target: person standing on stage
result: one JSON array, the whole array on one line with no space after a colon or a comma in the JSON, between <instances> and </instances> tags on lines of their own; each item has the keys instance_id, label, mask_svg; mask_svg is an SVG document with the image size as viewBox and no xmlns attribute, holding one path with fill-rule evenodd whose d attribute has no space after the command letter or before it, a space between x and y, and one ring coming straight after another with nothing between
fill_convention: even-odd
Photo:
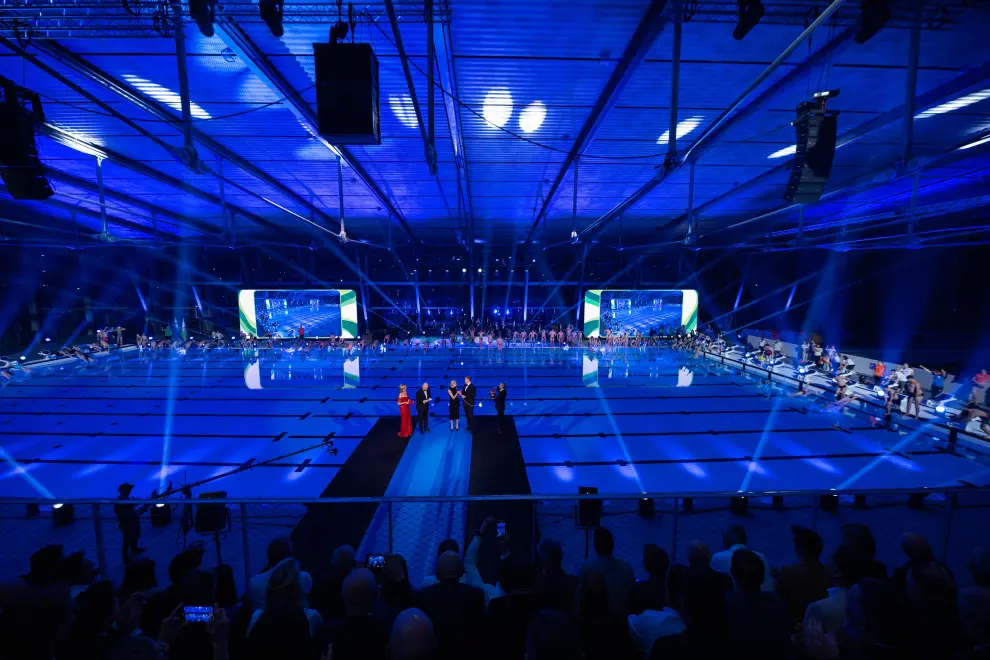
<instances>
[{"instance_id":1,"label":"person standing on stage","mask_svg":"<svg viewBox=\"0 0 990 660\"><path fill-rule=\"evenodd\" d=\"M413 432L413 428L411 420L410 407L411 403L407 393L407 387L404 383L399 385L399 395L397 402L400 409L400 430L398 434L400 438L410 438Z\"/></svg>"},{"instance_id":2,"label":"person standing on stage","mask_svg":"<svg viewBox=\"0 0 990 660\"><path fill-rule=\"evenodd\" d=\"M456 380L451 380L448 390L449 404L449 410L450 430L453 431L459 430L459 423L460 401L459 402L460 393L457 388Z\"/></svg>"},{"instance_id":3,"label":"person standing on stage","mask_svg":"<svg viewBox=\"0 0 990 660\"><path fill-rule=\"evenodd\" d=\"M507 393L505 382L500 382L494 397L494 403L498 418L498 424L497 433L502 435L504 428L504 414L505 410Z\"/></svg>"},{"instance_id":4,"label":"person standing on stage","mask_svg":"<svg viewBox=\"0 0 990 660\"><path fill-rule=\"evenodd\" d=\"M476 389L471 376L465 376L464 381L464 387L461 396L463 400L466 422L466 429L470 431L472 428L474 413L476 393Z\"/></svg>"},{"instance_id":5,"label":"person standing on stage","mask_svg":"<svg viewBox=\"0 0 990 660\"><path fill-rule=\"evenodd\" d=\"M124 565L131 563L132 554L139 554L146 550L138 546L141 531L140 524L140 516L148 509L150 505L137 506L133 504L121 503L114 506L114 510L122 536L122 556ZM118 500L127 501L131 499L130 495L135 485L127 483L118 485Z\"/></svg>"},{"instance_id":6,"label":"person standing on stage","mask_svg":"<svg viewBox=\"0 0 990 660\"><path fill-rule=\"evenodd\" d=\"M416 404L418 416L418 424L421 433L432 431L429 427L429 404L433 401L428 384L424 382L421 388L416 395Z\"/></svg>"}]
</instances>

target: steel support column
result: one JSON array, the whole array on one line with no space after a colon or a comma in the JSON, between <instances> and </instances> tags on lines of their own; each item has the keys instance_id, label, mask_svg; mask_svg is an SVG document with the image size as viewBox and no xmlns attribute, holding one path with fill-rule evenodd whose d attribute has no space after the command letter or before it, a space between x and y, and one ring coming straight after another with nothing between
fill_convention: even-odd
<instances>
[{"instance_id":1,"label":"steel support column","mask_svg":"<svg viewBox=\"0 0 990 660\"><path fill-rule=\"evenodd\" d=\"M581 323L582 315L585 281L585 273L588 250L588 243L582 244L582 253L580 267L580 274L579 285L577 293L577 304L575 312L575 326L579 328Z\"/></svg>"},{"instance_id":2,"label":"steel support column","mask_svg":"<svg viewBox=\"0 0 990 660\"><path fill-rule=\"evenodd\" d=\"M598 98L559 169L524 241L530 243L541 222L545 220L564 180L573 163L585 150L592 141L616 102L622 90L642 62L657 37L662 33L666 18L664 13L666 6L666 0L651 0L650 4Z\"/></svg>"},{"instance_id":3,"label":"steel support column","mask_svg":"<svg viewBox=\"0 0 990 660\"><path fill-rule=\"evenodd\" d=\"M101 238L104 240L110 240L111 238L108 228L106 209L106 199L103 178L103 159L100 157L96 157L96 168L97 190L99 201L99 209L101 220Z\"/></svg>"},{"instance_id":4,"label":"steel support column","mask_svg":"<svg viewBox=\"0 0 990 660\"><path fill-rule=\"evenodd\" d=\"M834 0L825 11L800 34L702 134L690 147L680 162L666 164L652 179L583 230L578 237L582 240L587 240L598 234L615 219L633 207L687 162L696 161L709 147L720 139L731 127L752 114L781 90L805 75L808 70L816 66L825 58L833 54L840 46L849 42L859 29L848 28L778 80L751 102L744 105L746 101L814 31L821 25L843 4L845 0Z\"/></svg>"},{"instance_id":5,"label":"steel support column","mask_svg":"<svg viewBox=\"0 0 990 660\"><path fill-rule=\"evenodd\" d=\"M913 139L913 132L917 87L917 80L920 54L921 32L924 4L922 0L915 0L915 14L910 33L906 83L903 146L903 163L905 167L912 157Z\"/></svg>"},{"instance_id":6,"label":"steel support column","mask_svg":"<svg viewBox=\"0 0 990 660\"><path fill-rule=\"evenodd\" d=\"M676 4L675 11L672 53L671 95L669 128L668 133L668 154L676 154L677 140L677 129L679 110L679 93L681 58L682 40L682 9L681 0L675 0Z\"/></svg>"},{"instance_id":7,"label":"steel support column","mask_svg":"<svg viewBox=\"0 0 990 660\"><path fill-rule=\"evenodd\" d=\"M198 158L193 140L191 106L185 43L184 26L182 15L182 4L180 0L172 0L172 5L174 21L173 27L175 38L177 68L180 96L181 118L184 139L183 152L183 161L194 169L198 169Z\"/></svg>"},{"instance_id":8,"label":"steel support column","mask_svg":"<svg viewBox=\"0 0 990 660\"><path fill-rule=\"evenodd\" d=\"M451 51L452 41L449 22L435 22L433 26L435 55L440 84L444 92L442 96L445 107L448 130L450 134L458 180L459 206L463 209L467 223L467 243L469 258L473 261L475 230L467 162L462 136L460 108L455 99L459 98L456 81L453 55Z\"/></svg>"},{"instance_id":9,"label":"steel support column","mask_svg":"<svg viewBox=\"0 0 990 660\"><path fill-rule=\"evenodd\" d=\"M526 267L524 274L524 289L523 322L526 323L528 316L528 300L529 296L530 274L529 267Z\"/></svg>"},{"instance_id":10,"label":"steel support column","mask_svg":"<svg viewBox=\"0 0 990 660\"><path fill-rule=\"evenodd\" d=\"M414 293L416 301L416 321L418 330L422 333L421 312L421 304L418 268L413 272L414 282Z\"/></svg>"},{"instance_id":11,"label":"steel support column","mask_svg":"<svg viewBox=\"0 0 990 660\"><path fill-rule=\"evenodd\" d=\"M426 124L422 115L422 111L419 105L417 94L408 59L403 42L394 5L392 0L385 0L385 6L388 16L395 44L400 60L420 132L424 143L425 156L431 175L435 176L437 172L436 167L436 154L432 147ZM428 30L428 40L433 38L432 31ZM429 60L428 65L431 69L435 65ZM433 90L431 84L430 89L431 95ZM425 0L430 5L431 0Z\"/></svg>"}]
</instances>

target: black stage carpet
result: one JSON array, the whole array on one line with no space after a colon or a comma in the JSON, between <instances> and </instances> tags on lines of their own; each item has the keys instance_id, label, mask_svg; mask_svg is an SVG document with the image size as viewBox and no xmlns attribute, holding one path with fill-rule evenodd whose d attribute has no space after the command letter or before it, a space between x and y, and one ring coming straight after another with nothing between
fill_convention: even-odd
<instances>
[{"instance_id":1,"label":"black stage carpet","mask_svg":"<svg viewBox=\"0 0 990 660\"><path fill-rule=\"evenodd\" d=\"M482 495L530 494L531 490L514 421L511 416L506 416L504 434L497 434L497 417L487 416L475 416L473 425L471 467L469 482L469 495ZM487 516L493 515L499 520L505 522L513 553L530 558L536 533L534 503L530 501L471 501L468 508L467 544ZM497 560L496 545L486 541L482 554L481 569L486 581L493 583L497 581L496 567Z\"/></svg>"},{"instance_id":2,"label":"black stage carpet","mask_svg":"<svg viewBox=\"0 0 990 660\"><path fill-rule=\"evenodd\" d=\"M331 554L336 547L346 544L357 549L371 522L379 505L375 503L329 503L309 505L306 513L291 534L295 556L307 572L323 574L328 570ZM398 437L400 417L386 417L379 420L354 450L322 493L320 497L383 497L408 443L408 439Z\"/></svg>"}]
</instances>

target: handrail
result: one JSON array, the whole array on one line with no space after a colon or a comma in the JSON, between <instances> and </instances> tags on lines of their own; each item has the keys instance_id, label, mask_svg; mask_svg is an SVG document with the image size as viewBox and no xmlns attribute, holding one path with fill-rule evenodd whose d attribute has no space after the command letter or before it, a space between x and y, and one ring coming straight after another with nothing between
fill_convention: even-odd
<instances>
[{"instance_id":1,"label":"handrail","mask_svg":"<svg viewBox=\"0 0 990 660\"><path fill-rule=\"evenodd\" d=\"M866 493L873 495L898 495L969 492L990 490L990 486L937 486L888 489L863 488L844 490L828 489L820 490L705 491L650 492L636 493L561 494L557 493L449 496L411 496L299 498L293 497L258 497L203 499L170 498L158 499L56 498L1 497L0 504L49 504L54 503L79 505L156 504L300 504L423 503L432 502L455 503L462 502L562 500L572 501L587 500L644 499L648 498L657 499L692 498L696 499L737 497L756 498L776 496L797 497Z\"/></svg>"}]
</instances>

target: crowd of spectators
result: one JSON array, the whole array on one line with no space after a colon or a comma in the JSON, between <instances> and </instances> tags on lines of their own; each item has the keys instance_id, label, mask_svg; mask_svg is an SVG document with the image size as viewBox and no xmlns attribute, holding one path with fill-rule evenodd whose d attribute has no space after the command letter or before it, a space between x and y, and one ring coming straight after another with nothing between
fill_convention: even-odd
<instances>
[{"instance_id":1,"label":"crowd of spectators","mask_svg":"<svg viewBox=\"0 0 990 660\"><path fill-rule=\"evenodd\" d=\"M713 554L701 540L689 544L685 563L673 563L667 551L652 543L643 547L644 580L636 581L632 565L614 555L614 537L602 526L594 532L594 552L575 576L564 571L562 545L548 538L539 541L534 559L513 553L496 539L494 518L488 518L463 552L453 538L439 544L433 576L410 576L402 556L387 555L374 571L358 562L351 547L336 548L319 571L302 572L286 537L270 542L266 564L239 598L231 566L203 567L203 548L186 549L169 562L167 586L158 585L153 559L133 559L119 585L99 580L94 566L80 553L65 555L61 546L47 546L32 556L28 575L0 589L0 657L4 660L138 660L450 660L476 658L498 660L785 660L789 659L914 660L973 660L990 658L990 550L976 550L970 565L973 585L962 589L920 534L903 535L904 564L890 569L876 559L876 543L867 526L843 525L840 545L823 561L823 539L813 530L793 527L795 563L771 569L766 556L749 547L745 528L734 524L725 531L721 550ZM492 580L481 578L483 548L494 558Z\"/></svg>"}]
</instances>

